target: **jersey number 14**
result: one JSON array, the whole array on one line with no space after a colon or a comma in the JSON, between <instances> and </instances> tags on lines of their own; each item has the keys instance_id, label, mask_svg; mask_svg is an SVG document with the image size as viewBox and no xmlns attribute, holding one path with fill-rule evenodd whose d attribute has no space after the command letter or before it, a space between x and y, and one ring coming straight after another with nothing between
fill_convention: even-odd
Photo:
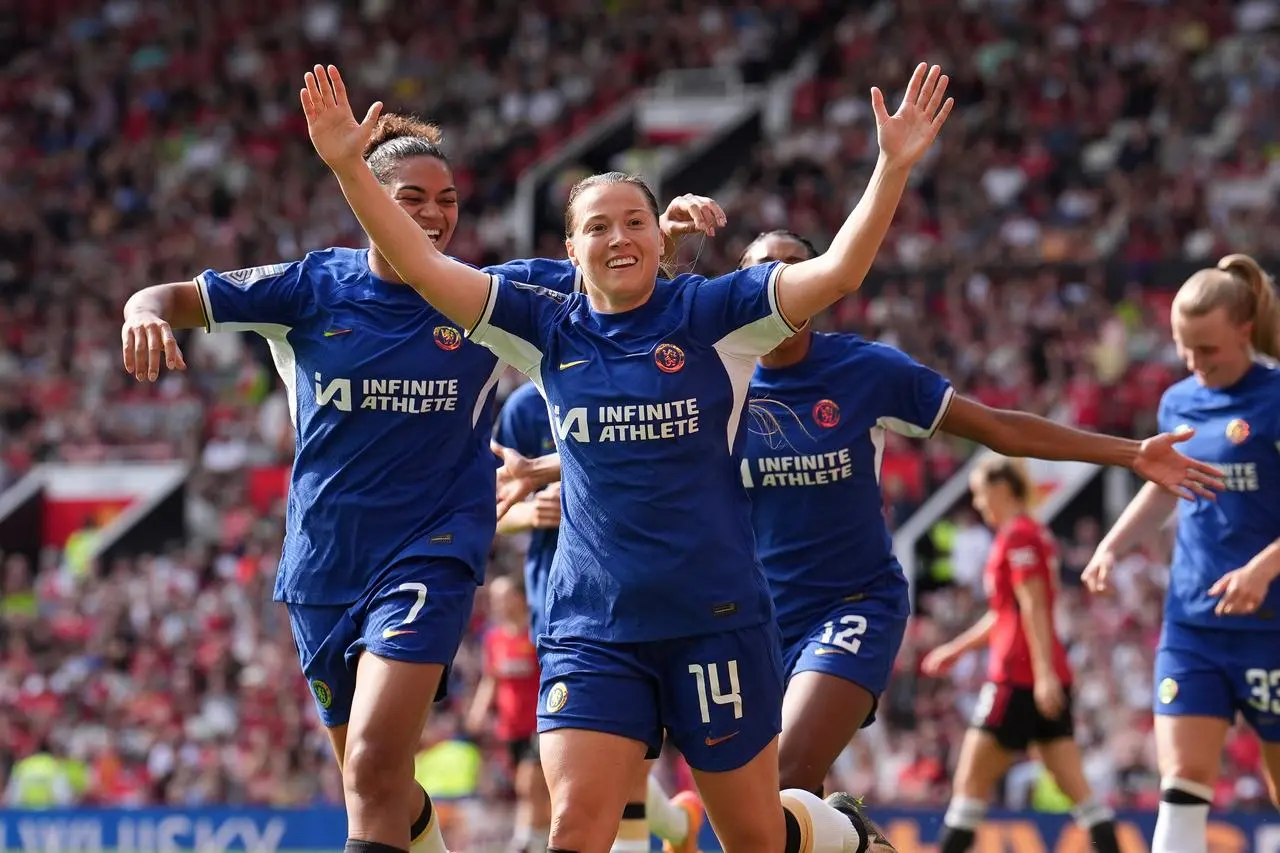
<instances>
[{"instance_id":1,"label":"jersey number 14","mask_svg":"<svg viewBox=\"0 0 1280 853\"><path fill-rule=\"evenodd\" d=\"M705 666L698 664L690 664L688 670L695 678L702 722L707 725L711 722L710 703L718 705L734 705L734 719L741 719L743 715L738 669L738 663L735 659L727 661L726 668L729 692L723 693L717 664L711 663ZM711 690L708 695L708 682Z\"/></svg>"}]
</instances>

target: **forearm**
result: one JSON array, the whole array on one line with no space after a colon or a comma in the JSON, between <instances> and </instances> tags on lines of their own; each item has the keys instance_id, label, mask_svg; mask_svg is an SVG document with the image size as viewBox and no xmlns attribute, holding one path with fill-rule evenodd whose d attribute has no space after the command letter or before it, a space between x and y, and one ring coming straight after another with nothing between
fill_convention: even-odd
<instances>
[{"instance_id":1,"label":"forearm","mask_svg":"<svg viewBox=\"0 0 1280 853\"><path fill-rule=\"evenodd\" d=\"M1259 571L1268 583L1274 582L1280 575L1280 539L1277 539L1261 551L1253 560L1259 567Z\"/></svg>"},{"instance_id":2,"label":"forearm","mask_svg":"<svg viewBox=\"0 0 1280 853\"><path fill-rule=\"evenodd\" d=\"M1055 675L1052 652L1053 644L1051 631L1052 619L1045 602L1039 601L1029 606L1023 604L1021 611L1021 621L1026 635L1031 656L1032 670L1036 679L1047 678Z\"/></svg>"},{"instance_id":3,"label":"forearm","mask_svg":"<svg viewBox=\"0 0 1280 853\"><path fill-rule=\"evenodd\" d=\"M513 505L497 522L497 533L504 535L512 535L532 529L534 525L534 505L532 501L526 501Z\"/></svg>"},{"instance_id":4,"label":"forearm","mask_svg":"<svg viewBox=\"0 0 1280 853\"><path fill-rule=\"evenodd\" d=\"M1054 460L1070 460L1109 466L1131 468L1138 456L1140 443L1134 440L1088 432L1055 422L1033 414L1008 410L992 410L996 428L977 440L993 450L1007 456Z\"/></svg>"},{"instance_id":5,"label":"forearm","mask_svg":"<svg viewBox=\"0 0 1280 853\"><path fill-rule=\"evenodd\" d=\"M994 612L988 611L980 620L948 644L955 650L957 654L961 654L976 650L987 644L989 636L995 624L996 616Z\"/></svg>"},{"instance_id":6,"label":"forearm","mask_svg":"<svg viewBox=\"0 0 1280 853\"><path fill-rule=\"evenodd\" d=\"M122 313L126 319L137 314L150 314L160 318L176 329L201 328L206 325L197 285L192 281L153 285L136 292L127 300Z\"/></svg>"},{"instance_id":7,"label":"forearm","mask_svg":"<svg viewBox=\"0 0 1280 853\"><path fill-rule=\"evenodd\" d=\"M1110 531L1104 536L1098 550L1107 550L1120 555L1127 553L1158 529L1174 510L1177 498L1165 492L1158 486L1147 482L1126 508Z\"/></svg>"},{"instance_id":8,"label":"forearm","mask_svg":"<svg viewBox=\"0 0 1280 853\"><path fill-rule=\"evenodd\" d=\"M783 315L797 327L842 297L859 289L872 265L891 224L910 175L911 168L893 164L881 155L866 190L835 236L826 252L817 257L784 269L779 292L779 302Z\"/></svg>"},{"instance_id":9,"label":"forearm","mask_svg":"<svg viewBox=\"0 0 1280 853\"><path fill-rule=\"evenodd\" d=\"M530 478L536 483L539 488L547 486L561 479L561 461L558 452L539 457L533 460L530 470Z\"/></svg>"}]
</instances>

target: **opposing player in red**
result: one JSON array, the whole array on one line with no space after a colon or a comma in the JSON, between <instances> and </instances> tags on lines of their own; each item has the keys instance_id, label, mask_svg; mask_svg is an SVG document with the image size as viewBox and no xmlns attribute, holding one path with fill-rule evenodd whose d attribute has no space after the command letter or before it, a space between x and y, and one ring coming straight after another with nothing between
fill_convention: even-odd
<instances>
[{"instance_id":1,"label":"opposing player in red","mask_svg":"<svg viewBox=\"0 0 1280 853\"><path fill-rule=\"evenodd\" d=\"M516 807L513 836L510 848L512 853L545 853L549 837L550 817L550 800L538 757L536 732L539 682L539 671L536 650L530 637L529 614L522 584L505 575L488 583L490 610L492 625L483 640L484 672L468 714L467 729L474 733L483 730L491 707L496 707L495 735L507 748L515 775Z\"/></svg>"},{"instance_id":2,"label":"opposing player in red","mask_svg":"<svg viewBox=\"0 0 1280 853\"><path fill-rule=\"evenodd\" d=\"M1054 630L1054 600L1059 581L1057 547L1051 532L1030 517L1034 488L1021 461L996 456L979 464L969 480L975 507L996 534L984 573L989 609L982 619L960 636L929 653L922 664L926 674L935 676L947 672L964 653L989 645L988 683L984 687L962 746L939 849L940 853L966 853L971 847L995 786L1018 754L1032 748L1063 792L1074 802L1073 817L1089 834L1098 853L1119 853L1112 810L1094 800L1074 738L1071 685L1072 675L1064 648Z\"/></svg>"}]
</instances>

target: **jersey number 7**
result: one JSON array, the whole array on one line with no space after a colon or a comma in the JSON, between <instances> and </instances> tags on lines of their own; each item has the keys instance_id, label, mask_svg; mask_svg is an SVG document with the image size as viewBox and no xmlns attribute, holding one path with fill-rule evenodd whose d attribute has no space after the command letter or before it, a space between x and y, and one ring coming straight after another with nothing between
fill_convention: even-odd
<instances>
[{"instance_id":1,"label":"jersey number 7","mask_svg":"<svg viewBox=\"0 0 1280 853\"><path fill-rule=\"evenodd\" d=\"M729 693L722 693L717 664L711 663L705 666L698 664L689 665L688 671L695 677L702 723L707 724L711 722L707 685L709 680L711 702L717 705L734 705L734 719L741 719L743 715L737 659L727 661L726 669L729 685Z\"/></svg>"}]
</instances>

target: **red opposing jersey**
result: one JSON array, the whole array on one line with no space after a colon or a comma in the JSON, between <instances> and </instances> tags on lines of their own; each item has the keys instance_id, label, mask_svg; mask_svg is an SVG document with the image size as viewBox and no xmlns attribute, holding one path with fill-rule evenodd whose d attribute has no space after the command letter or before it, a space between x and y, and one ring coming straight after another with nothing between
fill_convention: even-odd
<instances>
[{"instance_id":1,"label":"red opposing jersey","mask_svg":"<svg viewBox=\"0 0 1280 853\"><path fill-rule=\"evenodd\" d=\"M512 741L530 738L536 731L536 718L538 702L539 671L535 647L530 640L527 630L513 631L498 625L486 633L484 643L485 673L495 680L495 704L497 715L495 734L501 740Z\"/></svg>"},{"instance_id":2,"label":"red opposing jersey","mask_svg":"<svg viewBox=\"0 0 1280 853\"><path fill-rule=\"evenodd\" d=\"M1057 548L1050 532L1028 516L1022 515L1008 522L998 531L985 568L984 580L991 610L996 613L996 623L989 637L990 651L987 677L993 682L1029 688L1034 686L1032 659L1015 590L1021 584L1036 577L1042 580L1046 592L1054 669L1063 685L1071 684L1072 676L1065 652L1053 624L1053 608L1059 581Z\"/></svg>"}]
</instances>

